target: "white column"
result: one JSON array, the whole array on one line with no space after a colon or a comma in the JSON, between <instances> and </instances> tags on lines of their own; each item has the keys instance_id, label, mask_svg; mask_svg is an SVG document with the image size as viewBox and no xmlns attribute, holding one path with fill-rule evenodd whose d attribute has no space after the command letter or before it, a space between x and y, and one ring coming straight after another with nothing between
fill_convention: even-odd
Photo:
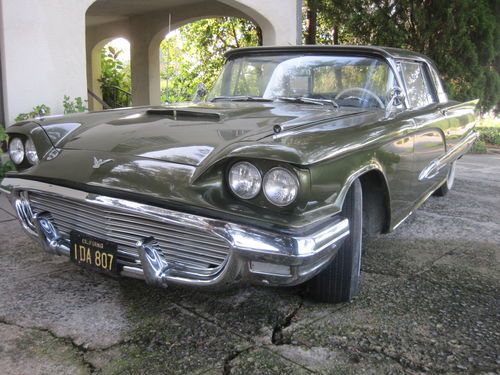
<instances>
[{"instance_id":1,"label":"white column","mask_svg":"<svg viewBox=\"0 0 500 375\"><path fill-rule=\"evenodd\" d=\"M153 32L148 17L139 16L130 18L131 34L130 44L131 52L131 65L132 103L134 106L141 105L160 105L160 78L159 55L159 45L152 44Z\"/></svg>"},{"instance_id":2,"label":"white column","mask_svg":"<svg viewBox=\"0 0 500 375\"><path fill-rule=\"evenodd\" d=\"M2 72L5 116L9 125L19 113L29 112L35 105L44 104L50 106L52 114L63 113L63 95L87 98L85 31L85 13L88 7L94 0L68 0L60 1L38 0L0 0L0 52L2 56Z\"/></svg>"},{"instance_id":3,"label":"white column","mask_svg":"<svg viewBox=\"0 0 500 375\"><path fill-rule=\"evenodd\" d=\"M104 45L99 43L98 45L91 49L87 47L87 87L96 95L102 99L101 83L98 81L101 76L101 50ZM94 111L102 110L103 108L102 104L96 100L92 95L88 95L88 106L89 110Z\"/></svg>"}]
</instances>

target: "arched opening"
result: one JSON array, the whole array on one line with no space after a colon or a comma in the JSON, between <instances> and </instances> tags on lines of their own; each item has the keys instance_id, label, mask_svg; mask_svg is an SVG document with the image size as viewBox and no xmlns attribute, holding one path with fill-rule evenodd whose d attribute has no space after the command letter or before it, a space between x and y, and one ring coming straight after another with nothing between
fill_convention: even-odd
<instances>
[{"instance_id":1,"label":"arched opening","mask_svg":"<svg viewBox=\"0 0 500 375\"><path fill-rule=\"evenodd\" d=\"M101 41L94 46L91 51L90 65L88 74L89 88L89 109L94 110L127 106L131 105L130 52L130 44L128 40L121 37L115 38L107 38Z\"/></svg>"},{"instance_id":2,"label":"arched opening","mask_svg":"<svg viewBox=\"0 0 500 375\"><path fill-rule=\"evenodd\" d=\"M286 0L290 6L284 7L281 3L262 0L152 0L146 1L134 0L91 0L86 12L87 79L89 92L89 109L101 109L100 70L100 49L112 39L120 36L130 41L130 59L132 106L161 104L161 92L167 90L164 94L164 100L172 91L167 81L174 82L168 74L164 74L164 83L160 78L160 44L169 30L175 30L196 21L224 17L237 17L254 26L259 24L258 43L247 43L248 45L261 44L270 45L279 43L284 44L294 44L296 39L297 23L300 8L295 0ZM232 34L219 32L219 38L224 39ZM174 100L186 99L189 95L185 93ZM211 81L206 76L203 81ZM215 77L217 73L212 73L211 78ZM162 65L166 65L162 56Z\"/></svg>"},{"instance_id":3,"label":"arched opening","mask_svg":"<svg viewBox=\"0 0 500 375\"><path fill-rule=\"evenodd\" d=\"M103 101L113 108L127 107L131 105L131 78L130 55L130 43L124 38L118 38L110 41L100 50L100 59L101 73L98 79L100 86Z\"/></svg>"},{"instance_id":4,"label":"arched opening","mask_svg":"<svg viewBox=\"0 0 500 375\"><path fill-rule=\"evenodd\" d=\"M206 90L210 90L217 77L224 62L223 55L228 49L262 45L262 31L255 23L247 19L238 17L218 17L197 20L184 25L167 34L159 44L159 59L161 102L179 102L191 100L199 84L203 84Z\"/></svg>"}]
</instances>

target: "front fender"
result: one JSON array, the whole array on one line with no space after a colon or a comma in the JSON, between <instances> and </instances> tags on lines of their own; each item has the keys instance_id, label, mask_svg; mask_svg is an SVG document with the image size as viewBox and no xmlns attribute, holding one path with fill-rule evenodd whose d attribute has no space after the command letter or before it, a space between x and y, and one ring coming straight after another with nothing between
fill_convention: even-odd
<instances>
[{"instance_id":1,"label":"front fender","mask_svg":"<svg viewBox=\"0 0 500 375\"><path fill-rule=\"evenodd\" d=\"M349 189L354 181L369 172L376 171L380 176L389 196L388 203L390 205L390 193L384 163L379 160L376 151L367 151L349 155L342 158L329 160L313 165L309 166L311 177L311 196L315 197L314 201L310 202L309 212L313 215L318 216L322 216L335 215L341 211L346 196Z\"/></svg>"},{"instance_id":2,"label":"front fender","mask_svg":"<svg viewBox=\"0 0 500 375\"><path fill-rule=\"evenodd\" d=\"M16 136L20 137L24 141L29 138L31 138L37 150L39 159L42 159L47 153L51 151L54 147L49 137L43 128L37 123L33 121L25 121L14 124L8 127L6 131L10 139Z\"/></svg>"}]
</instances>

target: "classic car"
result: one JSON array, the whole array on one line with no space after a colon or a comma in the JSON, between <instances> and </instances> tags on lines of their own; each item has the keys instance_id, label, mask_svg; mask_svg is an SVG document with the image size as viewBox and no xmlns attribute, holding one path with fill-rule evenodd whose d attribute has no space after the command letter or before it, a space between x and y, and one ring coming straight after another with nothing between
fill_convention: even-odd
<instances>
[{"instance_id":1,"label":"classic car","mask_svg":"<svg viewBox=\"0 0 500 375\"><path fill-rule=\"evenodd\" d=\"M1 190L7 194L26 232L40 243L48 253L68 256L74 263L107 273L144 279L149 284L165 287L172 284L215 289L237 284L292 286L307 282L306 290L312 297L329 302L349 301L359 290L363 237L392 231L432 194L445 195L454 184L455 164L475 140L476 101L460 103L448 99L434 63L421 54L399 49L369 46L288 46L247 48L228 51L224 68L213 88L202 100L179 104L137 107L29 120L8 127L10 157L17 168L1 182Z\"/></svg>"}]
</instances>

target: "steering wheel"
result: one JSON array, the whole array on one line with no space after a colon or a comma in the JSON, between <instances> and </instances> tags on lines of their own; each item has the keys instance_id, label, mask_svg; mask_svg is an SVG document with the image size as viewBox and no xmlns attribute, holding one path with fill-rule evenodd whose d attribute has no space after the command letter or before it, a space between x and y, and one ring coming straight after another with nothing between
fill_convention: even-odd
<instances>
[{"instance_id":1,"label":"steering wheel","mask_svg":"<svg viewBox=\"0 0 500 375\"><path fill-rule=\"evenodd\" d=\"M362 94L367 94L373 98L374 98L380 108L385 108L384 104L378 96L373 92L367 89L359 87L351 87L340 91L335 97L335 100L337 100L343 96L347 93ZM363 102L363 95L359 96L360 95L351 95Z\"/></svg>"}]
</instances>

